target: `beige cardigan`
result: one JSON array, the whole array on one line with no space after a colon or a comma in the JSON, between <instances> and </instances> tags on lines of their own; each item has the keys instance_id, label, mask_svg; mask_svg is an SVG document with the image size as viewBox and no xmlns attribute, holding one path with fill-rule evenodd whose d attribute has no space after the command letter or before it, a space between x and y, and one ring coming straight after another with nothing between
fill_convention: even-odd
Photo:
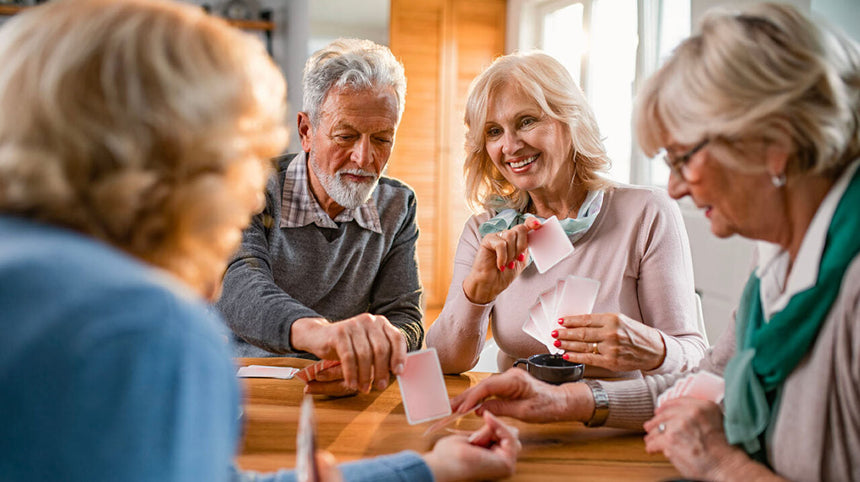
<instances>
[{"instance_id":1,"label":"beige cardigan","mask_svg":"<svg viewBox=\"0 0 860 482\"><path fill-rule=\"evenodd\" d=\"M807 481L824 480L837 481L860 480L860 255L857 255L847 270L838 296L809 355L799 364L786 380L771 444L767 448L768 460L778 474L792 480ZM655 398L681 375L654 375L642 379L617 382L601 382L611 398L607 426L641 429L643 423L652 416ZM734 322L706 355L699 368L721 374L729 358L734 354L736 346Z\"/></svg>"}]
</instances>

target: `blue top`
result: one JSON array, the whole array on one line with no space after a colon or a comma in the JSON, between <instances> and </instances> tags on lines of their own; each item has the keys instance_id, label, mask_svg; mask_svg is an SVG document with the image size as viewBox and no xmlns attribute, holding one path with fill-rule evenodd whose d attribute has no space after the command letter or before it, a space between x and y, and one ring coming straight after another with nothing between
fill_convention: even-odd
<instances>
[{"instance_id":1,"label":"blue top","mask_svg":"<svg viewBox=\"0 0 860 482\"><path fill-rule=\"evenodd\" d=\"M242 476L230 468L239 435L239 387L221 323L198 297L173 277L94 239L69 231L22 219L0 216L0 381L0 412L4 417L0 438L0 480L133 481L223 481ZM402 453L383 464L377 458L360 463L357 469L343 468L346 480L361 480L362 469L389 474L395 480L433 480L417 453ZM283 472L256 479L270 481L291 480L292 474Z\"/></svg>"}]
</instances>

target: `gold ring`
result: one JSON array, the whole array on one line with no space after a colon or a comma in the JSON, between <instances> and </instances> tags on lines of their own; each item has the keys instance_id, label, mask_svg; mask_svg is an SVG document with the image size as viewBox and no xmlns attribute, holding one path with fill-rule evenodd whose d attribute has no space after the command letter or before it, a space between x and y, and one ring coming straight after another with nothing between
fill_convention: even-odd
<instances>
[{"instance_id":1,"label":"gold ring","mask_svg":"<svg viewBox=\"0 0 860 482\"><path fill-rule=\"evenodd\" d=\"M598 343L590 343L591 352L594 354L599 354Z\"/></svg>"}]
</instances>

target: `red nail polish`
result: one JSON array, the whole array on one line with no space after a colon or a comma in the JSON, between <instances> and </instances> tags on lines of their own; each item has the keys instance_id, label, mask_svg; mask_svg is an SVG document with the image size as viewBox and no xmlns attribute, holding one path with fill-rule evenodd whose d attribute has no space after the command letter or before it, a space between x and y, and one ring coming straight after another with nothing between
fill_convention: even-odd
<instances>
[{"instance_id":1,"label":"red nail polish","mask_svg":"<svg viewBox=\"0 0 860 482\"><path fill-rule=\"evenodd\" d=\"M563 324L564 321L563 318L560 318L557 320L559 324Z\"/></svg>"},{"instance_id":2,"label":"red nail polish","mask_svg":"<svg viewBox=\"0 0 860 482\"><path fill-rule=\"evenodd\" d=\"M561 345L561 341L559 340L555 340L554 342L554 346L556 347L560 347Z\"/></svg>"},{"instance_id":3,"label":"red nail polish","mask_svg":"<svg viewBox=\"0 0 860 482\"><path fill-rule=\"evenodd\" d=\"M499 270L503 272L505 270L505 266L504 265L500 267Z\"/></svg>"},{"instance_id":4,"label":"red nail polish","mask_svg":"<svg viewBox=\"0 0 860 482\"><path fill-rule=\"evenodd\" d=\"M508 263L507 268L510 269L514 269L515 264L514 261L512 261Z\"/></svg>"},{"instance_id":5,"label":"red nail polish","mask_svg":"<svg viewBox=\"0 0 860 482\"><path fill-rule=\"evenodd\" d=\"M522 253L521 253L517 256L517 260L521 262L524 261L525 257L526 256Z\"/></svg>"},{"instance_id":6,"label":"red nail polish","mask_svg":"<svg viewBox=\"0 0 860 482\"><path fill-rule=\"evenodd\" d=\"M551 336L554 338L557 338L558 336L558 332L559 331L555 330L551 332Z\"/></svg>"},{"instance_id":7,"label":"red nail polish","mask_svg":"<svg viewBox=\"0 0 860 482\"><path fill-rule=\"evenodd\" d=\"M565 360L569 360L569 355L566 353L562 355L562 358Z\"/></svg>"}]
</instances>

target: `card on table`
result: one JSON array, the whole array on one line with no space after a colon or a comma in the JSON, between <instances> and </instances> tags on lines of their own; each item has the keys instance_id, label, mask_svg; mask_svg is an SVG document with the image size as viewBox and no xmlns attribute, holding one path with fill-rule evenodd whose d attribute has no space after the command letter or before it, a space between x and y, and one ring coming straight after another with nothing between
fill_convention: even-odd
<instances>
[{"instance_id":1,"label":"card on table","mask_svg":"<svg viewBox=\"0 0 860 482\"><path fill-rule=\"evenodd\" d=\"M291 379L294 377L299 370L291 367L281 367L254 365L240 367L237 372L237 376L243 378L268 378Z\"/></svg>"},{"instance_id":2,"label":"card on table","mask_svg":"<svg viewBox=\"0 0 860 482\"><path fill-rule=\"evenodd\" d=\"M408 423L413 425L443 417L452 414L448 395L438 356L435 348L429 348L424 350L408 353L403 371L397 378Z\"/></svg>"},{"instance_id":3,"label":"card on table","mask_svg":"<svg viewBox=\"0 0 860 482\"><path fill-rule=\"evenodd\" d=\"M528 233L528 241L530 254L537 269L540 273L544 273L573 252L574 248L567 235L561 226L556 216L552 216L543 223L541 227Z\"/></svg>"},{"instance_id":4,"label":"card on table","mask_svg":"<svg viewBox=\"0 0 860 482\"><path fill-rule=\"evenodd\" d=\"M319 473L315 458L316 446L316 427L313 400L312 396L306 395L303 400L300 413L299 424L297 432L297 447L296 458L297 480L300 482L319 482Z\"/></svg>"}]
</instances>

